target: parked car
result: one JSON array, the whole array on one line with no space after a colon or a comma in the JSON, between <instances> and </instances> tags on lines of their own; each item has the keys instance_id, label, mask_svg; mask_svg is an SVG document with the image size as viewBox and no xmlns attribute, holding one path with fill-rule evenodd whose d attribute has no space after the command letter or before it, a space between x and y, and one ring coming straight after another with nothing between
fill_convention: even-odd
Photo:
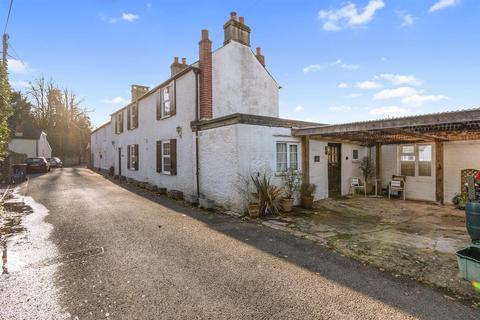
<instances>
[{"instance_id":1,"label":"parked car","mask_svg":"<svg viewBox=\"0 0 480 320\"><path fill-rule=\"evenodd\" d=\"M63 167L63 164L61 160L57 157L52 157L47 159L50 165L50 167L61 168Z\"/></svg>"},{"instance_id":2,"label":"parked car","mask_svg":"<svg viewBox=\"0 0 480 320\"><path fill-rule=\"evenodd\" d=\"M27 173L39 172L43 172L45 173L50 171L50 165L48 161L47 161L45 157L36 157L34 158L28 158L24 161L27 165Z\"/></svg>"}]
</instances>

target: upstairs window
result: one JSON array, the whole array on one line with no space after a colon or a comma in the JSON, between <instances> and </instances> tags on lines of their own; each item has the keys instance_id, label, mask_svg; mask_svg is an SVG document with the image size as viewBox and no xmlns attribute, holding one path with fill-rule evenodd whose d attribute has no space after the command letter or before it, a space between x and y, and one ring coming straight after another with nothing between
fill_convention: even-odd
<instances>
[{"instance_id":1,"label":"upstairs window","mask_svg":"<svg viewBox=\"0 0 480 320\"><path fill-rule=\"evenodd\" d=\"M123 110L115 115L115 133L118 134L123 133Z\"/></svg>"},{"instance_id":2,"label":"upstairs window","mask_svg":"<svg viewBox=\"0 0 480 320\"><path fill-rule=\"evenodd\" d=\"M136 128L138 128L138 103L135 103L127 108L127 128L128 130L132 130Z\"/></svg>"},{"instance_id":3,"label":"upstairs window","mask_svg":"<svg viewBox=\"0 0 480 320\"><path fill-rule=\"evenodd\" d=\"M157 119L160 119L171 116L176 114L175 99L175 81L171 82L171 83L160 89L157 102Z\"/></svg>"},{"instance_id":4,"label":"upstairs window","mask_svg":"<svg viewBox=\"0 0 480 320\"><path fill-rule=\"evenodd\" d=\"M277 142L276 147L276 172L283 172L290 168L297 170L298 168L298 144L292 143L281 142Z\"/></svg>"}]
</instances>

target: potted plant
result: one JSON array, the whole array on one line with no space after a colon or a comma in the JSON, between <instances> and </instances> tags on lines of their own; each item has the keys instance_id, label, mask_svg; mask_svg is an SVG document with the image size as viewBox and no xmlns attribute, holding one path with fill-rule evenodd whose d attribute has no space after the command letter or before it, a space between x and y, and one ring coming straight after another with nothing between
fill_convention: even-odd
<instances>
[{"instance_id":1,"label":"potted plant","mask_svg":"<svg viewBox=\"0 0 480 320\"><path fill-rule=\"evenodd\" d=\"M114 170L115 170L113 166L110 166L109 171L109 175L112 176L114 175Z\"/></svg>"},{"instance_id":2,"label":"potted plant","mask_svg":"<svg viewBox=\"0 0 480 320\"><path fill-rule=\"evenodd\" d=\"M376 172L376 168L372 161L370 157L363 157L363 158L360 163L359 167L362 172L362 173L364 180L366 191L369 192L368 185L369 179L375 176Z\"/></svg>"},{"instance_id":3,"label":"potted plant","mask_svg":"<svg viewBox=\"0 0 480 320\"><path fill-rule=\"evenodd\" d=\"M306 209L311 209L313 206L313 202L314 198L313 194L315 193L316 189L316 184L302 183L300 188L301 202L301 206Z\"/></svg>"},{"instance_id":4,"label":"potted plant","mask_svg":"<svg viewBox=\"0 0 480 320\"><path fill-rule=\"evenodd\" d=\"M265 215L270 214L274 215L279 213L280 205L280 201L282 193L282 189L279 187L272 184L269 176L265 173L259 176L251 177L253 182L256 189L255 195L258 200L259 210L259 215Z\"/></svg>"},{"instance_id":5,"label":"potted plant","mask_svg":"<svg viewBox=\"0 0 480 320\"><path fill-rule=\"evenodd\" d=\"M461 192L463 193L458 193L453 197L452 202L457 209L465 209L465 205L468 200L468 192Z\"/></svg>"},{"instance_id":6,"label":"potted plant","mask_svg":"<svg viewBox=\"0 0 480 320\"><path fill-rule=\"evenodd\" d=\"M295 170L291 167L282 174L283 185L284 191L284 195L281 201L281 207L284 212L291 212L294 202L297 193L300 187L301 183L301 173L297 170Z\"/></svg>"},{"instance_id":7,"label":"potted plant","mask_svg":"<svg viewBox=\"0 0 480 320\"><path fill-rule=\"evenodd\" d=\"M260 214L257 194L259 193L254 192L253 182L250 175L246 176L238 174L238 179L237 183L235 187L239 194L242 198L242 203L246 205L247 212L250 217L255 218L259 218Z\"/></svg>"}]
</instances>

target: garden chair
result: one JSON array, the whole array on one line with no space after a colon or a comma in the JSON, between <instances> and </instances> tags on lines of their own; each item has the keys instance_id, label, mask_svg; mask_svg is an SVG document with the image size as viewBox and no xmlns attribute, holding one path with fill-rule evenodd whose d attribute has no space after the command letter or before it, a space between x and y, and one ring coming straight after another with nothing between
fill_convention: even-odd
<instances>
[{"instance_id":1,"label":"garden chair","mask_svg":"<svg viewBox=\"0 0 480 320\"><path fill-rule=\"evenodd\" d=\"M392 192L402 192L403 198L404 201L406 198L406 191L405 180L401 177L393 176L391 181L389 182L388 189L388 195L390 200Z\"/></svg>"},{"instance_id":2,"label":"garden chair","mask_svg":"<svg viewBox=\"0 0 480 320\"><path fill-rule=\"evenodd\" d=\"M352 177L351 179L350 177L350 190L349 190L351 195L354 196L356 190L363 190L365 196L366 198L366 185L361 183L361 182L360 178L356 177Z\"/></svg>"}]
</instances>

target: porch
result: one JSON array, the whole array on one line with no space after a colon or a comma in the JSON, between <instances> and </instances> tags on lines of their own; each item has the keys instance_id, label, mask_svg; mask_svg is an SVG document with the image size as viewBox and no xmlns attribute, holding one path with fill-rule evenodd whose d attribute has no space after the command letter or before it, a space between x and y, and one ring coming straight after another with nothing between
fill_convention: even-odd
<instances>
[{"instance_id":1,"label":"porch","mask_svg":"<svg viewBox=\"0 0 480 320\"><path fill-rule=\"evenodd\" d=\"M304 181L320 185L325 191L317 195L318 199L346 195L350 179L354 176L361 177L358 155L370 157L375 164L375 181L380 181L380 188L385 188L393 175L406 176L406 196L411 199L432 201L440 203L450 202L453 195L461 192L462 172L469 169L478 170L480 155L480 109L466 110L354 123L306 127L293 129L293 135L302 138L303 166ZM327 172L319 175L319 171ZM355 164L355 154L358 159Z\"/></svg>"},{"instance_id":2,"label":"porch","mask_svg":"<svg viewBox=\"0 0 480 320\"><path fill-rule=\"evenodd\" d=\"M440 205L429 202L380 199L357 196L351 198L317 200L312 210L297 209L291 213L269 218L263 222L267 226L286 231L299 237L303 237L331 248L342 254L372 265L397 277L401 276L414 279L478 301L478 295L469 283L459 278L455 252L470 243L470 239L465 228L464 212L448 205Z\"/></svg>"}]
</instances>

